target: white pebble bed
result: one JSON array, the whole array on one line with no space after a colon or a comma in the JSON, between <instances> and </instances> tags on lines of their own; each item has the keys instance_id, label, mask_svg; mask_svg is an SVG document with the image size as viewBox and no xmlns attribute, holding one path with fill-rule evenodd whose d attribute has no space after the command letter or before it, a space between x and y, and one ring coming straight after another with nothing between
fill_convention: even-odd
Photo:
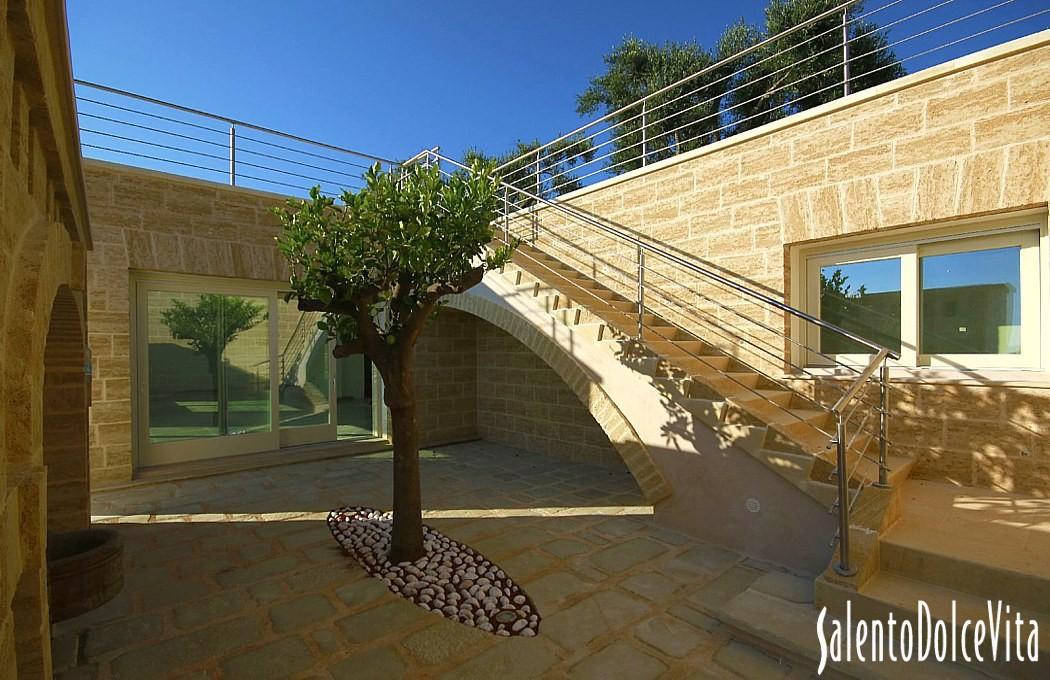
<instances>
[{"instance_id":1,"label":"white pebble bed","mask_svg":"<svg viewBox=\"0 0 1050 680\"><path fill-rule=\"evenodd\" d=\"M411 600L418 606L460 623L502 636L535 636L539 631L540 616L531 600L500 567L468 547L424 524L425 556L414 562L391 563L387 558L392 527L392 513L354 505L331 511L326 519L332 534L347 553L354 557L369 574L382 580L392 592Z\"/></svg>"}]
</instances>

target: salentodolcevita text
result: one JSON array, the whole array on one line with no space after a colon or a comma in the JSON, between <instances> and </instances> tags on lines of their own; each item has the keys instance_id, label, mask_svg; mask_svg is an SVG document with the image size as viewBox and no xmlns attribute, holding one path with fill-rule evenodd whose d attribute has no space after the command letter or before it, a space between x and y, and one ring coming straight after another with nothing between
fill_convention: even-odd
<instances>
[{"instance_id":1,"label":"salentodolcevita text","mask_svg":"<svg viewBox=\"0 0 1050 680\"><path fill-rule=\"evenodd\" d=\"M828 663L846 662L949 661L956 662L1015 661L1037 663L1039 659L1039 632L1037 620L1024 618L1022 614L1001 601L988 601L985 616L978 618L959 618L956 602L952 600L950 618L935 619L927 602L918 600L916 617L897 619L891 611L885 619L853 621L852 602L847 601L845 619L827 618L827 607L822 608L817 621L817 635L822 649L818 675L822 674Z\"/></svg>"}]
</instances>

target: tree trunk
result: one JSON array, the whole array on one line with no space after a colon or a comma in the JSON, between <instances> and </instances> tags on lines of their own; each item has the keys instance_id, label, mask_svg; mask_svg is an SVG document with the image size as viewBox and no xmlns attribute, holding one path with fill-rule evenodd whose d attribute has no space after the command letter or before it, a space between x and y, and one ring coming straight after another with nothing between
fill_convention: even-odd
<instances>
[{"instance_id":1,"label":"tree trunk","mask_svg":"<svg viewBox=\"0 0 1050 680\"><path fill-rule=\"evenodd\" d=\"M421 494L416 413L417 407L412 368L412 352L394 361L393 371L388 371L389 379L386 386L384 401L390 410L394 457L393 504L393 517L392 538L389 559L394 563L417 560L424 555L421 506Z\"/></svg>"}]
</instances>

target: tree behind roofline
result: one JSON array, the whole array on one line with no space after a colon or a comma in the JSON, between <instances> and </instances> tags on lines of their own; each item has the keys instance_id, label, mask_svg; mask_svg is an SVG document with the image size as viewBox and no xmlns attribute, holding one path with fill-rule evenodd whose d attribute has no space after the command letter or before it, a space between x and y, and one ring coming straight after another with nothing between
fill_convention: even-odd
<instances>
[{"instance_id":1,"label":"tree behind roofline","mask_svg":"<svg viewBox=\"0 0 1050 680\"><path fill-rule=\"evenodd\" d=\"M694 42L684 43L668 42L661 46L631 36L604 57L607 72L592 79L588 88L577 97L577 112L581 115L617 110L714 64L715 56ZM652 98L646 104L644 149L647 164L716 140L719 117L720 82L728 72L723 69L715 69ZM613 143L603 137L597 140L600 155L611 155L607 164L610 173L619 174L641 167L643 146L641 107L637 106L611 117Z\"/></svg>"},{"instance_id":2,"label":"tree behind roofline","mask_svg":"<svg viewBox=\"0 0 1050 680\"><path fill-rule=\"evenodd\" d=\"M742 132L834 100L843 96L842 13L835 13L784 38L774 41L733 64L736 74L729 81L723 107L726 113L726 134ZM848 28L850 61L850 91L854 92L902 77L906 72L876 24L864 19L850 21ZM841 4L840 0L771 0L765 11L765 28L748 25L741 21L729 27L720 38L718 50L720 57L728 57ZM863 15L862 2L850 7L851 16Z\"/></svg>"},{"instance_id":3,"label":"tree behind roofline","mask_svg":"<svg viewBox=\"0 0 1050 680\"><path fill-rule=\"evenodd\" d=\"M651 163L842 97L842 14L834 14L745 56L714 68L646 102L646 161ZM693 42L657 45L630 36L605 57L606 72L592 79L588 88L577 97L577 112L582 115L615 111L756 44L841 4L841 0L771 0L765 11L765 26L759 27L740 21L724 30L714 54ZM875 24L863 19L849 24L851 92L896 79L906 73ZM606 147L596 139L599 156L612 153L607 166L610 173L619 174L642 166L641 106L636 106L612 117L614 142ZM863 13L860 3L851 8L854 17Z\"/></svg>"},{"instance_id":4,"label":"tree behind roofline","mask_svg":"<svg viewBox=\"0 0 1050 680\"><path fill-rule=\"evenodd\" d=\"M537 173L537 150L543 145L539 140L517 141L513 149L499 156L490 156L475 148L468 149L464 155L464 163L468 165L477 161L495 166L508 165L500 172L504 182L521 190L526 193L511 192L509 196L510 209L531 207L536 201L524 193L547 198L557 197L580 188L583 184L574 170L577 166L593 160L595 153L593 142L580 135L575 135L545 147L539 153L539 167ZM591 172L589 167L584 173Z\"/></svg>"},{"instance_id":5,"label":"tree behind roofline","mask_svg":"<svg viewBox=\"0 0 1050 680\"><path fill-rule=\"evenodd\" d=\"M390 410L394 453L393 526L390 561L413 561L424 554L422 525L415 390L412 367L415 345L428 319L447 295L463 292L480 282L485 272L501 267L510 258L512 246L499 246L487 252L494 235L492 224L500 202L499 183L482 163L474 162L470 171L443 179L439 168L418 166L384 173L377 165L365 173L366 185L355 193L344 191L341 206L314 187L308 200L290 200L275 211L284 227L277 244L291 266L290 284L300 310L325 313L318 326L335 340L334 356L367 355L383 378L385 403Z\"/></svg>"}]
</instances>

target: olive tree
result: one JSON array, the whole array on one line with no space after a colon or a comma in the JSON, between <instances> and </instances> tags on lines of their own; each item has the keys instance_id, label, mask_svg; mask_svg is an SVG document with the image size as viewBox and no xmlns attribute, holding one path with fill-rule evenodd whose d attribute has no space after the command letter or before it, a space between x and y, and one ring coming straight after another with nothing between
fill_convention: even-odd
<instances>
[{"instance_id":1,"label":"olive tree","mask_svg":"<svg viewBox=\"0 0 1050 680\"><path fill-rule=\"evenodd\" d=\"M394 454L393 521L390 561L412 561L424 555L418 451L417 398L413 377L414 348L427 321L447 296L464 292L481 281L485 272L501 267L510 257L511 246L492 246L494 220L499 203L498 182L482 163L474 163L469 171L444 178L437 167L416 166L383 172L378 165L367 171L363 189L343 192L339 204L315 187L307 200L291 200L275 211L284 227L277 245L290 264L290 285L300 310L324 313L317 325L333 339L335 357L365 354L379 371L384 383L384 401L390 412Z\"/></svg>"}]
</instances>

